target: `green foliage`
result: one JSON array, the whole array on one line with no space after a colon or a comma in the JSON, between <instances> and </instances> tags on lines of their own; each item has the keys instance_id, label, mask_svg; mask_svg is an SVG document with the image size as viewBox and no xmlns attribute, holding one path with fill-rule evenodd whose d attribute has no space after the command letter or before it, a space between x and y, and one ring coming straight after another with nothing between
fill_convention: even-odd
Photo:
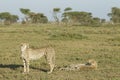
<instances>
[{"instance_id":1,"label":"green foliage","mask_svg":"<svg viewBox=\"0 0 120 80\"><path fill-rule=\"evenodd\" d=\"M62 22L63 22L67 24L77 25L80 26L78 25L87 26L101 26L102 23L105 23L105 19L101 19L97 17L93 17L92 14L93 13L86 12L72 11L67 12L65 11L62 15L63 19L62 17Z\"/></svg>"},{"instance_id":2,"label":"green foliage","mask_svg":"<svg viewBox=\"0 0 120 80\"><path fill-rule=\"evenodd\" d=\"M112 22L115 23L120 23L120 17L119 19L120 15L120 8L114 7L113 7L110 14L109 12L108 15L111 19Z\"/></svg>"},{"instance_id":3,"label":"green foliage","mask_svg":"<svg viewBox=\"0 0 120 80\"><path fill-rule=\"evenodd\" d=\"M45 15L41 13L37 13L31 12L30 14L29 12L29 17L32 23L47 23L48 21L47 17L45 16L43 16Z\"/></svg>"},{"instance_id":4,"label":"green foliage","mask_svg":"<svg viewBox=\"0 0 120 80\"><path fill-rule=\"evenodd\" d=\"M64 9L65 12L70 11L73 9L70 7L68 7Z\"/></svg>"},{"instance_id":5,"label":"green foliage","mask_svg":"<svg viewBox=\"0 0 120 80\"><path fill-rule=\"evenodd\" d=\"M30 9L28 9L20 8L20 12L24 14L24 15L28 15L30 13Z\"/></svg>"},{"instance_id":6,"label":"green foliage","mask_svg":"<svg viewBox=\"0 0 120 80\"><path fill-rule=\"evenodd\" d=\"M60 12L60 8L55 8L54 7L53 12Z\"/></svg>"},{"instance_id":7,"label":"green foliage","mask_svg":"<svg viewBox=\"0 0 120 80\"><path fill-rule=\"evenodd\" d=\"M23 18L22 23L25 24L26 22L37 23L47 23L48 21L47 17L43 15L45 14L41 13L38 13L32 12L28 9L24 9L22 8L20 9L21 13L23 13L25 16L25 21Z\"/></svg>"},{"instance_id":8,"label":"green foliage","mask_svg":"<svg viewBox=\"0 0 120 80\"><path fill-rule=\"evenodd\" d=\"M95 17L91 19L91 23L89 25L93 26L94 27L98 27L102 25L100 24L104 22L101 22L100 18L96 17Z\"/></svg>"},{"instance_id":9,"label":"green foliage","mask_svg":"<svg viewBox=\"0 0 120 80\"><path fill-rule=\"evenodd\" d=\"M30 9L28 9L20 8L20 12L25 15L25 21L28 22L29 14L31 12Z\"/></svg>"},{"instance_id":10,"label":"green foliage","mask_svg":"<svg viewBox=\"0 0 120 80\"><path fill-rule=\"evenodd\" d=\"M7 25L17 22L18 19L19 21L19 17L17 15L13 15L8 12L4 12L0 13L0 21L1 19L4 23L5 24Z\"/></svg>"},{"instance_id":11,"label":"green foliage","mask_svg":"<svg viewBox=\"0 0 120 80\"><path fill-rule=\"evenodd\" d=\"M52 32L52 34L50 34L50 38L48 39L53 40L74 40L78 39L79 40L88 38L87 37L82 35L78 33L74 33L66 32Z\"/></svg>"}]
</instances>

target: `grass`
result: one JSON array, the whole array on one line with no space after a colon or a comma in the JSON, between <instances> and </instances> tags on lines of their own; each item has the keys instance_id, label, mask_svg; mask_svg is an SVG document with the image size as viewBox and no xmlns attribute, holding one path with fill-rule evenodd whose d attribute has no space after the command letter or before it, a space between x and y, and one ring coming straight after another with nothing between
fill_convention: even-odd
<instances>
[{"instance_id":1,"label":"grass","mask_svg":"<svg viewBox=\"0 0 120 80\"><path fill-rule=\"evenodd\" d=\"M0 80L120 80L120 51L120 26L110 27L109 26L103 27L94 27L76 26L68 27L58 26L60 27L50 24L32 25L25 25L15 24L17 25L4 26L0 25ZM56 63L57 67L55 69L53 73L48 75L45 71L49 69L49 67L46 63L44 58L35 61L31 61L30 66L30 73L28 74L22 74L23 68L22 61L20 58L20 43L22 43L25 42L29 43L31 47L38 48L49 45L51 45L55 48L56 54ZM67 65L74 63L85 63L85 62L90 59L95 59L98 63L98 70L94 70L68 71L59 71L58 68Z\"/></svg>"}]
</instances>

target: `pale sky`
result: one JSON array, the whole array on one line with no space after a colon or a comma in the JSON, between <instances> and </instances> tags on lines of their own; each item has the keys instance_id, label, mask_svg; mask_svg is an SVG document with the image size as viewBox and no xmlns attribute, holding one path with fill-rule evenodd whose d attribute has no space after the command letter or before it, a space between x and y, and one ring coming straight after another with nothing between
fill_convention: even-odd
<instances>
[{"instance_id":1,"label":"pale sky","mask_svg":"<svg viewBox=\"0 0 120 80\"><path fill-rule=\"evenodd\" d=\"M112 7L116 7L120 8L120 0L0 0L0 12L9 12L13 14L19 15L22 19L23 16L19 10L19 8L25 8L29 9L33 12L38 12L46 14L44 15L46 16L50 19L48 20L52 20L53 19L52 14L53 7L54 8L61 8L61 12L62 11L67 7L71 7L74 11L82 11L91 12L95 18L96 17L107 19L108 19L107 13L108 14L110 12Z\"/></svg>"}]
</instances>

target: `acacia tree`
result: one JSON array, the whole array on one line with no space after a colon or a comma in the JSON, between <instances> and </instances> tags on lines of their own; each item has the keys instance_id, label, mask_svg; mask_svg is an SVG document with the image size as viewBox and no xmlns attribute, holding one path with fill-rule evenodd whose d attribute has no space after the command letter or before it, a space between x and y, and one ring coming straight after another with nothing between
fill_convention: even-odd
<instances>
[{"instance_id":1,"label":"acacia tree","mask_svg":"<svg viewBox=\"0 0 120 80\"><path fill-rule=\"evenodd\" d=\"M56 22L59 24L59 19L57 14L60 13L60 8L54 8L53 11L53 16Z\"/></svg>"},{"instance_id":2,"label":"acacia tree","mask_svg":"<svg viewBox=\"0 0 120 80\"><path fill-rule=\"evenodd\" d=\"M3 23L4 21L4 24L8 25L9 24L17 22L18 19L19 21L19 17L17 15L13 15L8 12L3 12L1 13L0 14L0 19Z\"/></svg>"},{"instance_id":3,"label":"acacia tree","mask_svg":"<svg viewBox=\"0 0 120 80\"><path fill-rule=\"evenodd\" d=\"M30 18L32 23L47 23L48 21L47 17L43 15L45 14L41 13L36 13L32 12L29 14L29 18Z\"/></svg>"},{"instance_id":4,"label":"acacia tree","mask_svg":"<svg viewBox=\"0 0 120 80\"><path fill-rule=\"evenodd\" d=\"M97 17L93 17L91 21L91 24L89 25L96 26L100 26L101 24L101 20L103 20Z\"/></svg>"},{"instance_id":5,"label":"acacia tree","mask_svg":"<svg viewBox=\"0 0 120 80\"><path fill-rule=\"evenodd\" d=\"M65 12L70 11L73 9L70 7L68 7L64 9Z\"/></svg>"},{"instance_id":6,"label":"acacia tree","mask_svg":"<svg viewBox=\"0 0 120 80\"><path fill-rule=\"evenodd\" d=\"M30 9L28 9L20 8L20 12L25 15L25 21L28 22L29 15L30 11Z\"/></svg>"},{"instance_id":7,"label":"acacia tree","mask_svg":"<svg viewBox=\"0 0 120 80\"><path fill-rule=\"evenodd\" d=\"M108 15L110 18L110 20L114 23L120 23L120 8L114 7L112 7L111 13L108 13Z\"/></svg>"},{"instance_id":8,"label":"acacia tree","mask_svg":"<svg viewBox=\"0 0 120 80\"><path fill-rule=\"evenodd\" d=\"M22 8L20 9L21 13L23 13L25 15L25 19L28 23L28 21L32 23L47 23L48 21L47 17L43 15L45 14L41 13L38 13L32 12L28 9L24 9ZM23 23L25 23L25 21L23 19Z\"/></svg>"},{"instance_id":9,"label":"acacia tree","mask_svg":"<svg viewBox=\"0 0 120 80\"><path fill-rule=\"evenodd\" d=\"M20 18L16 15L11 15L11 19L10 22L12 23L16 23L19 19Z\"/></svg>"},{"instance_id":10,"label":"acacia tree","mask_svg":"<svg viewBox=\"0 0 120 80\"><path fill-rule=\"evenodd\" d=\"M89 24L91 19L92 19L92 14L87 12L82 12L76 11L72 11L70 12L66 12L62 14L65 15L67 18L68 19L73 23L78 23L82 25L88 25Z\"/></svg>"},{"instance_id":11,"label":"acacia tree","mask_svg":"<svg viewBox=\"0 0 120 80\"><path fill-rule=\"evenodd\" d=\"M70 21L69 17L67 13L68 12L72 10L72 8L68 7L64 9L64 14L63 12L62 16L63 17L62 22L64 22L67 26L69 21Z\"/></svg>"},{"instance_id":12,"label":"acacia tree","mask_svg":"<svg viewBox=\"0 0 120 80\"><path fill-rule=\"evenodd\" d=\"M37 16L35 12L31 12L30 11L29 16L31 23L37 23Z\"/></svg>"}]
</instances>

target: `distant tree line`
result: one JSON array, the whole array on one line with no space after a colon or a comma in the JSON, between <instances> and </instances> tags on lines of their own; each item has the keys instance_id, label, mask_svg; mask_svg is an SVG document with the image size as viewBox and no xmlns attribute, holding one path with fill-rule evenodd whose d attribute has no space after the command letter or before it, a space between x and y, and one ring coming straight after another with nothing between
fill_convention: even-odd
<instances>
[{"instance_id":1,"label":"distant tree line","mask_svg":"<svg viewBox=\"0 0 120 80\"><path fill-rule=\"evenodd\" d=\"M58 24L62 22L63 23L66 25L72 24L73 25L79 25L90 26L88 25L92 26L90 25L98 26L104 23L106 23L106 19L101 19L97 17L93 17L92 13L88 12L80 11L72 11L72 8L68 7L66 8L65 8L61 16L61 18L58 17L58 14L61 13L60 8L53 8L53 17L56 23ZM20 8L20 11L23 15L24 13L24 18L22 18L22 24L31 23L37 24L38 23L48 23L48 19L47 16L46 16L42 13L31 12L30 9L28 9ZM14 15L8 12L1 12L0 15L0 23L2 23L8 25L14 23L16 23L19 19L20 18L16 15ZM120 24L120 8L114 7L112 7L111 12L107 14L110 18L110 22L113 24Z\"/></svg>"},{"instance_id":2,"label":"distant tree line","mask_svg":"<svg viewBox=\"0 0 120 80\"><path fill-rule=\"evenodd\" d=\"M92 14L92 13L81 11L82 12L76 11L70 11L73 9L69 8L65 8L64 13L62 15L63 19L62 17L62 22L65 22L66 25L70 23L80 25L86 25L84 26L92 25L93 24L98 25L103 22L105 22L105 18L104 21L102 21L104 20L97 17L93 17Z\"/></svg>"}]
</instances>

